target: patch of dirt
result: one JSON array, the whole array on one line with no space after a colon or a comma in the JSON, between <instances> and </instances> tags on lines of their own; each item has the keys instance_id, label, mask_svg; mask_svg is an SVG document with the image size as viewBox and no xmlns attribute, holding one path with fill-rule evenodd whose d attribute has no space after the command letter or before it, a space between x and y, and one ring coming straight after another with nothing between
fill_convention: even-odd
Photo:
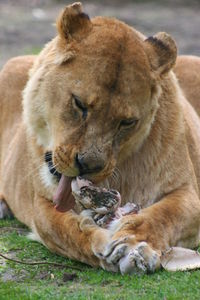
<instances>
[{"instance_id":1,"label":"patch of dirt","mask_svg":"<svg viewBox=\"0 0 200 300\"><path fill-rule=\"evenodd\" d=\"M30 230L26 229L27 228L9 227L1 227L0 230L0 234L4 234L12 232L16 232L20 235L26 235L28 234Z\"/></svg>"},{"instance_id":2,"label":"patch of dirt","mask_svg":"<svg viewBox=\"0 0 200 300\"><path fill-rule=\"evenodd\" d=\"M13 281L18 282L22 282L26 279L29 274L26 270L22 269L21 271L16 274L15 270L11 268L8 269L0 275L0 280L3 282Z\"/></svg>"},{"instance_id":3,"label":"patch of dirt","mask_svg":"<svg viewBox=\"0 0 200 300\"><path fill-rule=\"evenodd\" d=\"M63 276L63 282L73 281L78 278L78 275L75 273L64 273Z\"/></svg>"},{"instance_id":4,"label":"patch of dirt","mask_svg":"<svg viewBox=\"0 0 200 300\"><path fill-rule=\"evenodd\" d=\"M0 265L2 268L2 270L0 272L0 282L5 282L9 281L22 282L27 278L28 274L28 273L26 270L22 269L21 270L17 272L15 268L9 267L8 263L7 265L7 260L3 259L5 258L0 257ZM21 251L23 249L16 249L18 248L11 250L8 251L9 258L13 259L17 259L17 252Z\"/></svg>"},{"instance_id":5,"label":"patch of dirt","mask_svg":"<svg viewBox=\"0 0 200 300\"><path fill-rule=\"evenodd\" d=\"M186 1L178 0L158 1L134 1L104 0L100 1L95 0L91 1L83 1L84 9L91 17L98 15L109 16L118 18L133 26L148 36L160 31L165 31L171 34L176 40L180 54L189 54L200 55L200 40L199 36L200 20L199 14L200 2L196 0ZM59 12L64 6L74 1L38 0L32 0L28 1L24 0L0 0L0 67L5 63L7 59L13 56L34 53L39 49L47 42L55 36L56 30L53 24Z\"/></svg>"}]
</instances>

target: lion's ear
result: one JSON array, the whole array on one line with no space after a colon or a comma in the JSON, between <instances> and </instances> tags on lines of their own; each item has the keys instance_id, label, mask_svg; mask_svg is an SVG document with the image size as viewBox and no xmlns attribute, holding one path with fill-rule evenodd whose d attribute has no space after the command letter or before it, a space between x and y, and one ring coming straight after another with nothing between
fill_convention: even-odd
<instances>
[{"instance_id":1,"label":"lion's ear","mask_svg":"<svg viewBox=\"0 0 200 300\"><path fill-rule=\"evenodd\" d=\"M56 25L59 34L61 38L63 38L67 40L73 39L77 39L79 40L84 37L92 27L92 24L88 16L84 12L83 14L82 5L80 2L77 2L73 4L68 6L62 11L57 20Z\"/></svg>"},{"instance_id":2,"label":"lion's ear","mask_svg":"<svg viewBox=\"0 0 200 300\"><path fill-rule=\"evenodd\" d=\"M175 63L177 55L177 48L175 42L171 37L171 36L164 32L160 32L155 35L148 38L144 41L145 45L145 48L152 70L159 75L161 75L165 74L171 70Z\"/></svg>"}]
</instances>

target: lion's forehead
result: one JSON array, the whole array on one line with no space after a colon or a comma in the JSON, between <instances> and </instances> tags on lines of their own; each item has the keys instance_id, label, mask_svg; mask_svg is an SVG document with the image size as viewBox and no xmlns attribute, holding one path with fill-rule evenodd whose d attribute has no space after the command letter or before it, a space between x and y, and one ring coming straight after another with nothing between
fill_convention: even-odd
<instances>
[{"instance_id":1,"label":"lion's forehead","mask_svg":"<svg viewBox=\"0 0 200 300\"><path fill-rule=\"evenodd\" d=\"M116 20L109 19L95 18L93 22L94 23L93 30L84 39L77 43L75 43L75 54L73 59L69 62L61 66L62 71L71 72L78 78L75 79L84 79L90 81L90 86L95 85L105 86L110 92L121 86L122 91L122 87L128 80L131 86L131 84L136 81L138 86L142 81L148 81L150 76L150 68L148 59L144 49L144 41L138 33L128 26Z\"/></svg>"},{"instance_id":2,"label":"lion's forehead","mask_svg":"<svg viewBox=\"0 0 200 300\"><path fill-rule=\"evenodd\" d=\"M132 64L123 61L123 57L121 60L113 59L109 60L105 57L100 61L94 57L85 58L81 56L75 59L74 62L66 66L57 72L57 78L55 81L55 73L53 73L54 88L56 89L56 93L66 94L65 99L67 99L67 94L74 94L80 97L87 105L96 106L96 108L103 105L109 105L113 107L120 105L118 112L123 114L123 107L125 111L130 110L132 106L138 102L138 104L145 99L148 99L150 95L151 85L151 79L147 72L144 71L145 68L139 68L133 60Z\"/></svg>"},{"instance_id":3,"label":"lion's forehead","mask_svg":"<svg viewBox=\"0 0 200 300\"><path fill-rule=\"evenodd\" d=\"M123 84L128 80L141 82L141 76L143 80L149 78L150 72L149 63L145 54L142 44L142 42L137 39L131 38L123 40L118 39L112 35L105 35L103 41L99 40L98 37L94 40L90 41L89 37L87 42L86 40L77 53L73 66L77 68L78 65L78 71L80 75L84 71L84 75L93 76L99 84L104 84L109 90L114 88L115 84L120 82ZM81 66L83 66L83 70L81 70Z\"/></svg>"},{"instance_id":4,"label":"lion's forehead","mask_svg":"<svg viewBox=\"0 0 200 300\"><path fill-rule=\"evenodd\" d=\"M109 111L111 117L115 115L120 118L127 117L125 118L137 117L142 109L143 101L150 97L151 85L151 74L148 60L144 50L143 40L137 33L124 24L117 21L103 20L95 20L94 30L82 41L76 45L76 55L72 60L62 65L54 66L50 69L48 69L48 73L46 77L47 91L52 93L57 105L59 101L63 103L62 111L69 108L65 105L72 94L79 96L81 100L88 105L95 106L96 111L104 112L108 116Z\"/></svg>"}]
</instances>

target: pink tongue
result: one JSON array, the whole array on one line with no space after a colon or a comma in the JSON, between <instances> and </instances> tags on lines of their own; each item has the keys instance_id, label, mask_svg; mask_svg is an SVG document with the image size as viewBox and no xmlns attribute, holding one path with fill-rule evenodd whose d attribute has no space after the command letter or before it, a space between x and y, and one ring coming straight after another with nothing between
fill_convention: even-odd
<instances>
[{"instance_id":1,"label":"pink tongue","mask_svg":"<svg viewBox=\"0 0 200 300\"><path fill-rule=\"evenodd\" d=\"M73 208L75 204L75 201L72 195L71 190L71 180L70 178L63 175L62 176L60 180L56 191L53 197L53 201L57 210L61 212L65 212Z\"/></svg>"}]
</instances>

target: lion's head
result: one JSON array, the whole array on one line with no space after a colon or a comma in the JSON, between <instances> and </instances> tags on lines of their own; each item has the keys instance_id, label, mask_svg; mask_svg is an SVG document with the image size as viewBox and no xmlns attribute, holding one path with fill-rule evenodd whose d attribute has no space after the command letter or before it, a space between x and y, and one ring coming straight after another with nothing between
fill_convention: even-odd
<instances>
[{"instance_id":1,"label":"lion's head","mask_svg":"<svg viewBox=\"0 0 200 300\"><path fill-rule=\"evenodd\" d=\"M29 132L43 148L44 152L52 151L54 164L59 172L71 177L81 174L95 181L100 181L110 175L117 164L122 162L126 157L135 151L138 151L150 131L158 105L158 99L160 91L160 83L175 63L176 55L176 45L169 35L161 33L147 39L142 35L127 25L115 19L99 17L90 20L88 16L82 12L82 7L79 2L66 7L57 20L58 36L49 43L40 54L31 72L30 79L24 93L24 119Z\"/></svg>"}]
</instances>

